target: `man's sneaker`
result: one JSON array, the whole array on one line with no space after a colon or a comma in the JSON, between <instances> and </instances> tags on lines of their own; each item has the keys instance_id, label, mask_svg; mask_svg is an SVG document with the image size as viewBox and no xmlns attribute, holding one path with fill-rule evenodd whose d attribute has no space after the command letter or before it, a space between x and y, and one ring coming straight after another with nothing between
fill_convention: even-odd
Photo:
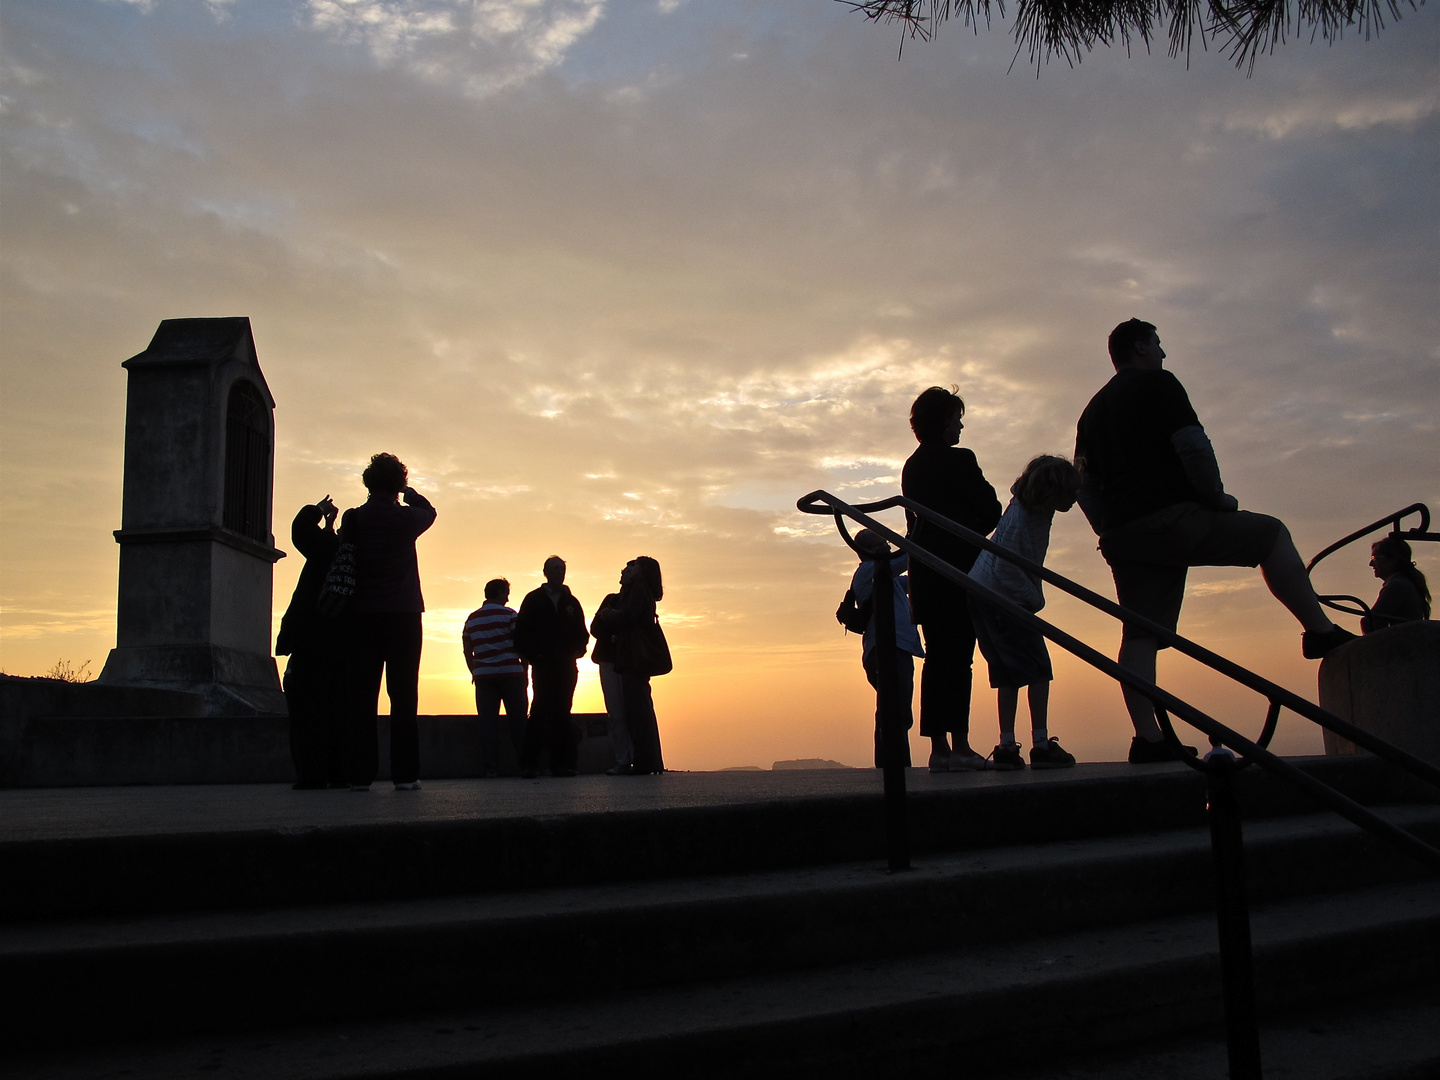
<instances>
[{"instance_id":1,"label":"man's sneaker","mask_svg":"<svg viewBox=\"0 0 1440 1080\"><path fill-rule=\"evenodd\" d=\"M1025 762L1018 744L1010 745L1002 744L996 746L990 757L988 767L998 771L1016 771L1025 769Z\"/></svg>"},{"instance_id":2,"label":"man's sneaker","mask_svg":"<svg viewBox=\"0 0 1440 1080\"><path fill-rule=\"evenodd\" d=\"M1050 737L1045 743L1034 746L1030 751L1029 756L1031 767L1035 769L1052 769L1073 767L1076 763L1076 757L1060 748L1057 737Z\"/></svg>"},{"instance_id":3,"label":"man's sneaker","mask_svg":"<svg viewBox=\"0 0 1440 1080\"><path fill-rule=\"evenodd\" d=\"M394 786L395 791L412 791L421 789L421 785L419 781L395 783Z\"/></svg>"},{"instance_id":4,"label":"man's sneaker","mask_svg":"<svg viewBox=\"0 0 1440 1080\"><path fill-rule=\"evenodd\" d=\"M1135 735L1132 739L1128 759L1129 764L1148 764L1184 760L1173 751L1169 742L1163 738L1155 743ZM1189 746L1183 746L1184 752L1193 758L1197 753L1197 748Z\"/></svg>"},{"instance_id":5,"label":"man's sneaker","mask_svg":"<svg viewBox=\"0 0 1440 1080\"><path fill-rule=\"evenodd\" d=\"M951 757L932 753L929 758L928 763L928 770L932 773L944 773L950 771L950 767ZM877 767L881 767L877 763Z\"/></svg>"},{"instance_id":6,"label":"man's sneaker","mask_svg":"<svg viewBox=\"0 0 1440 1080\"><path fill-rule=\"evenodd\" d=\"M990 767L986 758L968 749L952 752L949 759L949 771L955 772L983 771Z\"/></svg>"},{"instance_id":7,"label":"man's sneaker","mask_svg":"<svg viewBox=\"0 0 1440 1080\"><path fill-rule=\"evenodd\" d=\"M1342 627L1334 625L1331 630L1320 633L1302 633L1302 654L1304 658L1312 660L1321 659L1333 650L1350 641L1355 639L1355 635Z\"/></svg>"}]
</instances>

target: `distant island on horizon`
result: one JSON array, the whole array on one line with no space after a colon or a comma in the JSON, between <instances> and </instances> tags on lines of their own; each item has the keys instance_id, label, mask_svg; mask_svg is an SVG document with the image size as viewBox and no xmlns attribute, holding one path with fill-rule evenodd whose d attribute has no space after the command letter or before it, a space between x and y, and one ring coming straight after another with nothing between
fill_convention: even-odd
<instances>
[{"instance_id":1,"label":"distant island on horizon","mask_svg":"<svg viewBox=\"0 0 1440 1080\"><path fill-rule=\"evenodd\" d=\"M759 766L752 765L723 768L715 771L725 772L754 771L820 770L827 769L850 769L855 768L833 760L817 758L806 758L775 761L769 770Z\"/></svg>"}]
</instances>

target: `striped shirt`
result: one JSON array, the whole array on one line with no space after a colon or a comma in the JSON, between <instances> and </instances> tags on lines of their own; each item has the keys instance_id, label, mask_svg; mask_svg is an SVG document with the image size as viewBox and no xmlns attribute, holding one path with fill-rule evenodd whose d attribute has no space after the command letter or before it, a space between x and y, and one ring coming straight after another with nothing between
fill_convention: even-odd
<instances>
[{"instance_id":1,"label":"striped shirt","mask_svg":"<svg viewBox=\"0 0 1440 1080\"><path fill-rule=\"evenodd\" d=\"M488 601L468 617L462 635L462 645L467 663L474 678L514 675L523 675L525 670L514 647L513 636L517 614L515 610L496 602Z\"/></svg>"}]
</instances>

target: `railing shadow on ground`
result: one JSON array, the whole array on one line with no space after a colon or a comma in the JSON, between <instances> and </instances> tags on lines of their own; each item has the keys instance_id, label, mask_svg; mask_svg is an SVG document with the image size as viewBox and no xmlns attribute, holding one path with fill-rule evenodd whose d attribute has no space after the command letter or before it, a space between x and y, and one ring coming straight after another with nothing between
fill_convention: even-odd
<instances>
[{"instance_id":1,"label":"railing shadow on ground","mask_svg":"<svg viewBox=\"0 0 1440 1080\"><path fill-rule=\"evenodd\" d=\"M860 524L963 589L970 596L1030 628L1153 703L1165 738L1179 758L1206 776L1230 1076L1234 1080L1258 1080L1262 1075L1240 813L1234 790L1235 773L1253 764L1295 785L1358 826L1396 846L1430 870L1440 872L1440 851L1267 750L1283 707L1347 739L1439 789L1440 769L1378 738L1271 681L903 496L853 506L824 491L814 491L798 500L797 509L808 514L832 516L843 540L859 555L845 519ZM1017 605L870 515L899 507L982 549L996 554L1095 609L1134 627L1267 699L1268 709L1259 735L1252 741L1184 700L1141 677L1056 626ZM909 868L903 739L908 738L896 712L899 694L893 603L875 602L875 663L883 761L888 862L892 872ZM1416 503L1335 544L1311 561L1311 567L1327 554L1383 526L1416 512L1422 515L1421 527L1404 535L1420 539L1440 539L1428 532L1429 510ZM1186 753L1174 729L1173 715L1209 738L1211 750L1199 759ZM894 586L889 554L881 554L875 561L872 596L889 598Z\"/></svg>"}]
</instances>

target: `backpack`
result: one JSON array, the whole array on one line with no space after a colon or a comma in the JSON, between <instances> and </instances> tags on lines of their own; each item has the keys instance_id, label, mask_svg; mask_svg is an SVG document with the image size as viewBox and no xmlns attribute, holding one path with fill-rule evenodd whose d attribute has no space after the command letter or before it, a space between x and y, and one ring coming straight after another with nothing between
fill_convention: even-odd
<instances>
[{"instance_id":1,"label":"backpack","mask_svg":"<svg viewBox=\"0 0 1440 1080\"><path fill-rule=\"evenodd\" d=\"M873 595L862 604L857 604L853 590L847 589L841 602L835 613L836 620L850 632L861 634L867 629L873 612Z\"/></svg>"}]
</instances>

